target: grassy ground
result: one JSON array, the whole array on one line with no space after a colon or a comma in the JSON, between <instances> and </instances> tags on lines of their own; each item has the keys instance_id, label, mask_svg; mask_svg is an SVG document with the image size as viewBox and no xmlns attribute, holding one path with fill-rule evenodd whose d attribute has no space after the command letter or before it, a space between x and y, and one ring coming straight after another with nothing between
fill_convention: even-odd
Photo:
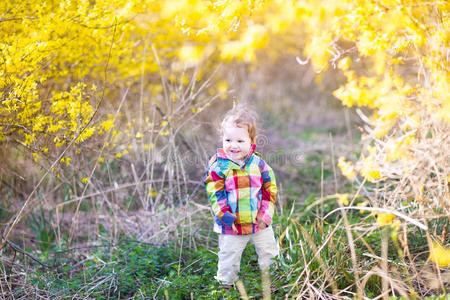
<instances>
[{"instance_id":1,"label":"grassy ground","mask_svg":"<svg viewBox=\"0 0 450 300\"><path fill-rule=\"evenodd\" d=\"M35 297L53 298L98 299L237 299L241 297L237 288L223 289L213 278L217 269L217 242L215 236L209 235L208 228L202 227L197 231L194 244L189 245L189 237L185 236L162 246L158 246L122 236L114 243L106 242L66 249L57 249L41 245L39 249L26 248L41 264L20 255L12 262L3 259L2 269L17 276L8 278L10 291L4 284L5 292L15 299ZM280 212L275 219L273 225L281 247L280 257L271 269L272 283L271 287L273 299L321 297L331 299L353 298L355 294L355 267L350 257L351 247L346 236L346 229L340 216L331 216L326 219L320 217L337 207L336 201L331 199L322 205L313 205L317 197L310 196L304 204L296 209ZM384 233L395 233L391 228L380 228L362 235L363 227L370 227L374 220L365 213L366 222L361 222L361 212L346 215L358 240L354 242L358 262L358 274L366 277L363 288L366 297L373 298L381 294L381 277L366 275L378 268L380 262L377 254L381 252L381 241ZM253 245L249 245L243 254L240 274L250 299L262 299L261 278ZM439 289L431 290L406 281L411 270L402 269L406 261L398 252L399 248L394 239L389 239L388 259L397 269L394 275L404 279L408 297L415 289L418 300L434 293L439 295ZM419 232L411 230L409 239L411 253L420 253L426 250L426 237ZM396 283L398 291L402 291L401 283ZM438 296L425 299L446 299ZM204 218L200 213L197 220Z\"/></svg>"}]
</instances>

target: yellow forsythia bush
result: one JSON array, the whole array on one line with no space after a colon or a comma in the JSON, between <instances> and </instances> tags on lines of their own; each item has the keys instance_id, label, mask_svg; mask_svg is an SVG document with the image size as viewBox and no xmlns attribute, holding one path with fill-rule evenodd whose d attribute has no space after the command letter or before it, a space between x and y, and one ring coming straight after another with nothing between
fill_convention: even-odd
<instances>
[{"instance_id":1,"label":"yellow forsythia bush","mask_svg":"<svg viewBox=\"0 0 450 300\"><path fill-rule=\"evenodd\" d=\"M249 2L221 1L216 2L196 1L116 1L106 0L44 1L33 3L7 0L0 3L0 113L0 143L15 142L28 148L36 159L42 154L67 144L73 139L79 144L97 133L103 133L111 128L106 128L104 122L111 123L112 118L105 115L98 121L92 120L97 110L103 108L102 101L118 102L120 98L120 89L125 86L131 86L141 80L141 76L146 75L145 92L151 95L163 93L158 74L181 69L212 57L230 58L244 52L248 59L254 58L253 47L264 46L265 31L263 26L252 26L238 35L237 30L260 4ZM243 39L235 50L230 50L230 39L237 39L242 33ZM217 49L224 49L221 54Z\"/></svg>"},{"instance_id":2,"label":"yellow forsythia bush","mask_svg":"<svg viewBox=\"0 0 450 300\"><path fill-rule=\"evenodd\" d=\"M450 213L450 196L447 178L450 172L450 99L449 95L450 85L449 61L448 57L450 34L449 3L437 1L343 1L327 7L325 2L315 1L321 3L319 10L326 21L316 28L312 27L309 36L316 38L322 36L327 43L327 53L319 50L323 41L312 42L318 45L309 52L313 63L317 69L323 68L324 62L331 61L346 77L346 83L333 93L345 105L367 107L371 109L373 115L367 116L359 112L366 124L363 138L364 148L360 160L353 164L341 159L339 165L344 174L354 181L356 170L366 181L379 183L381 197L372 200L375 205L399 208L411 205L422 208L416 211L424 215Z\"/></svg>"}]
</instances>

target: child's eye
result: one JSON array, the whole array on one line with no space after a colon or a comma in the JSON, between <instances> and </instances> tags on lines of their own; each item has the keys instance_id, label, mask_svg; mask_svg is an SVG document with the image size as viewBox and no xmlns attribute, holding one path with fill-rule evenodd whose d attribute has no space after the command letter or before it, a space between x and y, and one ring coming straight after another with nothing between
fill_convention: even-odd
<instances>
[{"instance_id":1,"label":"child's eye","mask_svg":"<svg viewBox=\"0 0 450 300\"><path fill-rule=\"evenodd\" d=\"M238 140L239 143L242 143L244 141L242 140Z\"/></svg>"},{"instance_id":2,"label":"child's eye","mask_svg":"<svg viewBox=\"0 0 450 300\"><path fill-rule=\"evenodd\" d=\"M230 142L230 139L225 139L226 142Z\"/></svg>"}]
</instances>

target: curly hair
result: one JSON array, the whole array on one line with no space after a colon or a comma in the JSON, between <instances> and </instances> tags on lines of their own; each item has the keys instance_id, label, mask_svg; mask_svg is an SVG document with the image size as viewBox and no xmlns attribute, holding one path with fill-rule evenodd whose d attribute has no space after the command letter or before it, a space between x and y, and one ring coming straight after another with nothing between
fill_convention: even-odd
<instances>
[{"instance_id":1,"label":"curly hair","mask_svg":"<svg viewBox=\"0 0 450 300\"><path fill-rule=\"evenodd\" d=\"M226 113L223 120L221 124L221 132L223 135L223 128L230 124L234 125L241 128L246 127L248 131L251 141L254 142L256 138L257 132L257 116L256 112L251 109L248 105L242 104L238 104L234 103L233 108Z\"/></svg>"}]
</instances>

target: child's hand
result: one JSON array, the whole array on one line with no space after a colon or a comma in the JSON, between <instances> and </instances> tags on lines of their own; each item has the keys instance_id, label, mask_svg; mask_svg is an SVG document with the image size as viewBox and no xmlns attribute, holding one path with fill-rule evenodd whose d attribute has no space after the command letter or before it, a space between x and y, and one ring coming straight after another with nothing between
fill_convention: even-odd
<instances>
[{"instance_id":1,"label":"child's hand","mask_svg":"<svg viewBox=\"0 0 450 300\"><path fill-rule=\"evenodd\" d=\"M260 227L260 229L264 229L268 226L267 225L263 220L259 219L257 219L259 229Z\"/></svg>"},{"instance_id":2,"label":"child's hand","mask_svg":"<svg viewBox=\"0 0 450 300\"><path fill-rule=\"evenodd\" d=\"M232 225L232 229L235 234L238 234L238 231L234 223Z\"/></svg>"}]
</instances>

